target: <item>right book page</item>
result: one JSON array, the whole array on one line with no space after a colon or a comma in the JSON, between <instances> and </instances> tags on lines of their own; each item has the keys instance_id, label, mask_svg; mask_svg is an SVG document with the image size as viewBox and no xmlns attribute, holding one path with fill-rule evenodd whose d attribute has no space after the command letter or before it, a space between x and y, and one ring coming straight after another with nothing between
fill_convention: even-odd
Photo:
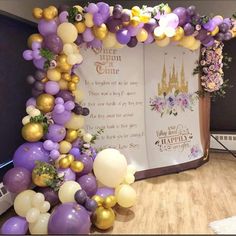
<instances>
[{"instance_id":1,"label":"right book page","mask_svg":"<svg viewBox=\"0 0 236 236\"><path fill-rule=\"evenodd\" d=\"M204 152L201 140L199 109L199 101L196 94L199 88L199 82L198 75L194 76L193 71L199 58L200 50L192 51L174 45L163 48L159 47L155 44L145 46L144 54L145 82L145 114L146 140L149 169L176 165L192 161L201 158Z\"/></svg>"}]
</instances>

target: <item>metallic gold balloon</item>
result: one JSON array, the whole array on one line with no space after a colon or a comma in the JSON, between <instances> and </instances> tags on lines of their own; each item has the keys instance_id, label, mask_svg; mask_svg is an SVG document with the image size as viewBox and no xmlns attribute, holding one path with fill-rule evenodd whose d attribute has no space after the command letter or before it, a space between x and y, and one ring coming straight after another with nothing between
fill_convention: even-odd
<instances>
[{"instance_id":1,"label":"metallic gold balloon","mask_svg":"<svg viewBox=\"0 0 236 236\"><path fill-rule=\"evenodd\" d=\"M46 77L40 81L43 83L45 83L49 81L50 80Z\"/></svg>"},{"instance_id":2,"label":"metallic gold balloon","mask_svg":"<svg viewBox=\"0 0 236 236\"><path fill-rule=\"evenodd\" d=\"M141 14L141 10L139 6L133 6L131 10L132 15L135 16L139 16Z\"/></svg>"},{"instance_id":3,"label":"metallic gold balloon","mask_svg":"<svg viewBox=\"0 0 236 236\"><path fill-rule=\"evenodd\" d=\"M43 10L40 8L36 8L38 7L34 8L32 13L34 18L39 19L41 19L43 15Z\"/></svg>"},{"instance_id":4,"label":"metallic gold balloon","mask_svg":"<svg viewBox=\"0 0 236 236\"><path fill-rule=\"evenodd\" d=\"M47 78L52 81L59 81L61 78L61 72L56 68L52 68L54 69L48 69L47 72Z\"/></svg>"},{"instance_id":5,"label":"metallic gold balloon","mask_svg":"<svg viewBox=\"0 0 236 236\"><path fill-rule=\"evenodd\" d=\"M36 142L40 140L43 137L44 133L43 126L39 123L34 123L30 122L23 126L21 133L22 133L22 137L29 142Z\"/></svg>"},{"instance_id":6,"label":"metallic gold balloon","mask_svg":"<svg viewBox=\"0 0 236 236\"><path fill-rule=\"evenodd\" d=\"M184 29L182 27L178 26L176 29L175 35L171 38L171 40L176 41L178 41L182 39L184 35Z\"/></svg>"},{"instance_id":7,"label":"metallic gold balloon","mask_svg":"<svg viewBox=\"0 0 236 236\"><path fill-rule=\"evenodd\" d=\"M50 9L52 12L55 18L58 14L58 11L56 7L54 6L49 6L48 9Z\"/></svg>"},{"instance_id":8,"label":"metallic gold balloon","mask_svg":"<svg viewBox=\"0 0 236 236\"><path fill-rule=\"evenodd\" d=\"M66 133L66 135L65 140L72 143L74 141L77 139L78 135L76 130L68 129Z\"/></svg>"},{"instance_id":9,"label":"metallic gold balloon","mask_svg":"<svg viewBox=\"0 0 236 236\"><path fill-rule=\"evenodd\" d=\"M101 196L97 195L95 195L91 198L97 202L98 206L102 206L102 205L104 201L104 200Z\"/></svg>"},{"instance_id":10,"label":"metallic gold balloon","mask_svg":"<svg viewBox=\"0 0 236 236\"><path fill-rule=\"evenodd\" d=\"M84 164L82 162L78 161L73 161L70 166L70 167L74 172L78 173L82 171L83 171L84 167Z\"/></svg>"},{"instance_id":11,"label":"metallic gold balloon","mask_svg":"<svg viewBox=\"0 0 236 236\"><path fill-rule=\"evenodd\" d=\"M116 197L112 195L108 196L104 199L103 206L105 208L111 208L115 206L117 202Z\"/></svg>"},{"instance_id":12,"label":"metallic gold balloon","mask_svg":"<svg viewBox=\"0 0 236 236\"><path fill-rule=\"evenodd\" d=\"M63 159L62 157L59 161L59 167L65 169L70 167L71 163L69 159L65 157Z\"/></svg>"},{"instance_id":13,"label":"metallic gold balloon","mask_svg":"<svg viewBox=\"0 0 236 236\"><path fill-rule=\"evenodd\" d=\"M74 24L79 34L81 34L86 30L86 26L84 22L79 22Z\"/></svg>"},{"instance_id":14,"label":"metallic gold balloon","mask_svg":"<svg viewBox=\"0 0 236 236\"><path fill-rule=\"evenodd\" d=\"M43 39L42 35L36 33L31 35L30 35L27 40L27 44L30 49L32 47L32 43L35 42L37 42L42 43Z\"/></svg>"},{"instance_id":15,"label":"metallic gold balloon","mask_svg":"<svg viewBox=\"0 0 236 236\"><path fill-rule=\"evenodd\" d=\"M77 75L72 75L71 78L71 82L75 83L79 83L80 79Z\"/></svg>"},{"instance_id":16,"label":"metallic gold balloon","mask_svg":"<svg viewBox=\"0 0 236 236\"><path fill-rule=\"evenodd\" d=\"M53 11L49 8L45 8L43 11L43 17L44 19L49 21L50 20L54 19L55 16Z\"/></svg>"},{"instance_id":17,"label":"metallic gold balloon","mask_svg":"<svg viewBox=\"0 0 236 236\"><path fill-rule=\"evenodd\" d=\"M134 16L134 18L133 16L130 22L130 25L134 27L138 26L141 22L139 17L138 16Z\"/></svg>"},{"instance_id":18,"label":"metallic gold balloon","mask_svg":"<svg viewBox=\"0 0 236 236\"><path fill-rule=\"evenodd\" d=\"M59 81L58 82L59 86L61 90L67 90L68 88L68 82L62 79Z\"/></svg>"},{"instance_id":19,"label":"metallic gold balloon","mask_svg":"<svg viewBox=\"0 0 236 236\"><path fill-rule=\"evenodd\" d=\"M148 23L150 19L151 18L149 14L141 14L140 17L140 21L144 23Z\"/></svg>"},{"instance_id":20,"label":"metallic gold balloon","mask_svg":"<svg viewBox=\"0 0 236 236\"><path fill-rule=\"evenodd\" d=\"M62 77L61 78L66 81L71 81L71 75L68 73L62 73Z\"/></svg>"},{"instance_id":21,"label":"metallic gold balloon","mask_svg":"<svg viewBox=\"0 0 236 236\"><path fill-rule=\"evenodd\" d=\"M53 177L48 174L43 174L39 175L39 174L32 173L32 180L35 185L41 187L45 187L49 186L47 184L47 182L53 179Z\"/></svg>"},{"instance_id":22,"label":"metallic gold balloon","mask_svg":"<svg viewBox=\"0 0 236 236\"><path fill-rule=\"evenodd\" d=\"M102 24L102 25L98 27L96 26L93 27L93 32L96 38L99 38L97 39L103 40L106 36L108 32L107 26L104 24Z\"/></svg>"},{"instance_id":23,"label":"metallic gold balloon","mask_svg":"<svg viewBox=\"0 0 236 236\"><path fill-rule=\"evenodd\" d=\"M67 56L63 54L57 57L57 68L62 72L69 72L71 70L72 66L73 65L68 64L67 61Z\"/></svg>"},{"instance_id":24,"label":"metallic gold balloon","mask_svg":"<svg viewBox=\"0 0 236 236\"><path fill-rule=\"evenodd\" d=\"M76 83L72 82L69 82L68 85L68 90L73 91L77 90L76 89Z\"/></svg>"},{"instance_id":25,"label":"metallic gold balloon","mask_svg":"<svg viewBox=\"0 0 236 236\"><path fill-rule=\"evenodd\" d=\"M36 104L38 109L44 113L47 113L52 111L54 106L54 102L55 98L52 95L48 94L42 94L38 96L36 100Z\"/></svg>"},{"instance_id":26,"label":"metallic gold balloon","mask_svg":"<svg viewBox=\"0 0 236 236\"><path fill-rule=\"evenodd\" d=\"M74 160L74 156L72 154L68 154L68 156L67 154L65 158L67 158L71 164Z\"/></svg>"},{"instance_id":27,"label":"metallic gold balloon","mask_svg":"<svg viewBox=\"0 0 236 236\"><path fill-rule=\"evenodd\" d=\"M215 28L211 33L212 36L215 36L219 31L219 27L217 25Z\"/></svg>"},{"instance_id":28,"label":"metallic gold balloon","mask_svg":"<svg viewBox=\"0 0 236 236\"><path fill-rule=\"evenodd\" d=\"M92 221L95 225L98 228L104 230L108 229L113 226L115 219L115 214L113 210L111 208L107 209L106 209L102 207L98 207L94 213L92 217Z\"/></svg>"}]
</instances>

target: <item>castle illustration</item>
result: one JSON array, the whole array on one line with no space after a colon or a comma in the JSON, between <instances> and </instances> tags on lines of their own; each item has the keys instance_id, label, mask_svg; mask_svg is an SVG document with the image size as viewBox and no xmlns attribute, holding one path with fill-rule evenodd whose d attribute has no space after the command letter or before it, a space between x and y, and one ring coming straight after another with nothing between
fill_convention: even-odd
<instances>
[{"instance_id":1,"label":"castle illustration","mask_svg":"<svg viewBox=\"0 0 236 236\"><path fill-rule=\"evenodd\" d=\"M164 62L162 74L162 78L160 83L158 83L158 92L157 90L158 96L164 95L162 94L166 93L164 94L169 94L169 93L177 90L180 92L187 93L188 91L188 81L185 80L184 64L182 60L182 64L180 74L178 72L175 67L175 63L173 63L171 72L169 72L169 78L167 78L167 75L165 61Z\"/></svg>"}]
</instances>

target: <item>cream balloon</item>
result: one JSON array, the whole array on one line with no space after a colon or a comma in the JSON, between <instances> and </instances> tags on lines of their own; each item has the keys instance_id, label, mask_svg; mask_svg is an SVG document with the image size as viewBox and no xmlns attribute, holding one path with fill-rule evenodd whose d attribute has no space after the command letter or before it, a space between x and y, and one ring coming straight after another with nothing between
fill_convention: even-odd
<instances>
[{"instance_id":1,"label":"cream balloon","mask_svg":"<svg viewBox=\"0 0 236 236\"><path fill-rule=\"evenodd\" d=\"M160 40L156 40L156 44L160 47L166 47L170 42L170 38L166 37L164 39Z\"/></svg>"},{"instance_id":2,"label":"cream balloon","mask_svg":"<svg viewBox=\"0 0 236 236\"><path fill-rule=\"evenodd\" d=\"M131 207L135 204L137 196L136 197L136 192L131 186L126 184L123 184L119 186L115 192L116 200L117 198L117 203L121 206L125 208L127 208Z\"/></svg>"},{"instance_id":3,"label":"cream balloon","mask_svg":"<svg viewBox=\"0 0 236 236\"><path fill-rule=\"evenodd\" d=\"M45 213L49 211L50 207L50 203L48 201L44 201L40 207L39 208L39 209L41 213Z\"/></svg>"},{"instance_id":4,"label":"cream balloon","mask_svg":"<svg viewBox=\"0 0 236 236\"><path fill-rule=\"evenodd\" d=\"M120 42L116 42L116 45L115 43L114 48L119 49L123 48L125 45L123 44L118 43Z\"/></svg>"},{"instance_id":5,"label":"cream balloon","mask_svg":"<svg viewBox=\"0 0 236 236\"><path fill-rule=\"evenodd\" d=\"M60 24L57 29L57 34L61 39L63 42L64 43L72 43L76 40L78 35L76 27L71 23L67 22L63 22L65 23Z\"/></svg>"},{"instance_id":6,"label":"cream balloon","mask_svg":"<svg viewBox=\"0 0 236 236\"><path fill-rule=\"evenodd\" d=\"M135 179L134 175L131 173L127 173L124 180L124 183L129 184L130 184L134 183Z\"/></svg>"},{"instance_id":7,"label":"cream balloon","mask_svg":"<svg viewBox=\"0 0 236 236\"><path fill-rule=\"evenodd\" d=\"M170 27L166 27L164 33L165 31L165 35L168 37L172 37L176 34L176 30L174 28Z\"/></svg>"},{"instance_id":8,"label":"cream balloon","mask_svg":"<svg viewBox=\"0 0 236 236\"><path fill-rule=\"evenodd\" d=\"M125 176L127 172L127 162L125 157L118 150L110 148L102 150L98 153L95 160L94 161L93 169L96 177L101 183L108 187L115 187L119 185L124 179Z\"/></svg>"},{"instance_id":9,"label":"cream balloon","mask_svg":"<svg viewBox=\"0 0 236 236\"><path fill-rule=\"evenodd\" d=\"M74 129L76 130L82 128L84 125L84 117L80 115L76 115L75 113L72 113L70 120L65 124L65 127L68 129Z\"/></svg>"},{"instance_id":10,"label":"cream balloon","mask_svg":"<svg viewBox=\"0 0 236 236\"><path fill-rule=\"evenodd\" d=\"M130 164L130 165L127 166L127 173L130 173L134 175L136 171L136 167Z\"/></svg>"},{"instance_id":11,"label":"cream balloon","mask_svg":"<svg viewBox=\"0 0 236 236\"><path fill-rule=\"evenodd\" d=\"M103 47L106 48L110 48L114 47L117 42L116 37L114 33L108 32L107 36L103 39Z\"/></svg>"},{"instance_id":12,"label":"cream balloon","mask_svg":"<svg viewBox=\"0 0 236 236\"><path fill-rule=\"evenodd\" d=\"M73 145L69 142L64 140L60 142L59 145L59 150L61 154L66 154L71 150L72 146Z\"/></svg>"},{"instance_id":13,"label":"cream balloon","mask_svg":"<svg viewBox=\"0 0 236 236\"><path fill-rule=\"evenodd\" d=\"M193 51L199 49L201 45L201 42L199 40L195 40L194 44L193 44L189 49Z\"/></svg>"},{"instance_id":14,"label":"cream balloon","mask_svg":"<svg viewBox=\"0 0 236 236\"><path fill-rule=\"evenodd\" d=\"M89 143L91 142L89 141L91 141L93 137L90 133L87 133L83 135L83 138L84 142Z\"/></svg>"},{"instance_id":15,"label":"cream balloon","mask_svg":"<svg viewBox=\"0 0 236 236\"><path fill-rule=\"evenodd\" d=\"M17 195L14 201L14 209L17 215L24 217L25 217L29 209L30 210L32 207L32 199L36 192L32 190L25 190Z\"/></svg>"},{"instance_id":16,"label":"cream balloon","mask_svg":"<svg viewBox=\"0 0 236 236\"><path fill-rule=\"evenodd\" d=\"M29 114L31 117L39 116L41 113L39 109L34 109L30 111Z\"/></svg>"},{"instance_id":17,"label":"cream balloon","mask_svg":"<svg viewBox=\"0 0 236 236\"><path fill-rule=\"evenodd\" d=\"M40 213L39 209L37 208L32 208L28 210L26 216L26 218L27 222L32 223L36 222L38 220Z\"/></svg>"},{"instance_id":18,"label":"cream balloon","mask_svg":"<svg viewBox=\"0 0 236 236\"><path fill-rule=\"evenodd\" d=\"M146 41L148 37L148 33L145 29L141 28L141 30L140 28L136 36L136 37L138 41L138 42L142 42Z\"/></svg>"},{"instance_id":19,"label":"cream balloon","mask_svg":"<svg viewBox=\"0 0 236 236\"><path fill-rule=\"evenodd\" d=\"M33 223L29 223L29 228L30 234L37 234L39 235L48 234L48 224L50 216L50 214L48 213L43 213L45 214L40 214L37 221Z\"/></svg>"},{"instance_id":20,"label":"cream balloon","mask_svg":"<svg viewBox=\"0 0 236 236\"><path fill-rule=\"evenodd\" d=\"M67 55L73 54L73 50L74 52L73 47L71 43L67 43L65 44L64 44L63 48L63 52Z\"/></svg>"},{"instance_id":21,"label":"cream balloon","mask_svg":"<svg viewBox=\"0 0 236 236\"><path fill-rule=\"evenodd\" d=\"M29 123L31 118L31 116L27 115L29 116L25 116L22 120L22 124L25 125Z\"/></svg>"},{"instance_id":22,"label":"cream balloon","mask_svg":"<svg viewBox=\"0 0 236 236\"><path fill-rule=\"evenodd\" d=\"M75 101L78 103L82 102L84 98L84 92L82 90L78 89L74 91L73 90L73 94L75 97Z\"/></svg>"},{"instance_id":23,"label":"cream balloon","mask_svg":"<svg viewBox=\"0 0 236 236\"><path fill-rule=\"evenodd\" d=\"M72 181L66 181L66 182L62 184L59 190L58 194L59 198L62 203L71 202L75 202L74 196L76 192L77 191L81 189L81 187L78 182Z\"/></svg>"},{"instance_id":24,"label":"cream balloon","mask_svg":"<svg viewBox=\"0 0 236 236\"><path fill-rule=\"evenodd\" d=\"M195 36L184 36L179 42L180 45L184 47L189 48L193 46L196 40L194 37Z\"/></svg>"},{"instance_id":25,"label":"cream balloon","mask_svg":"<svg viewBox=\"0 0 236 236\"><path fill-rule=\"evenodd\" d=\"M93 19L93 15L89 13L85 13L87 14L84 14L85 21L85 25L90 28L94 25Z\"/></svg>"},{"instance_id":26,"label":"cream balloon","mask_svg":"<svg viewBox=\"0 0 236 236\"><path fill-rule=\"evenodd\" d=\"M37 208L41 206L43 204L45 200L45 196L41 193L37 193L33 196L32 201L32 206L33 206Z\"/></svg>"}]
</instances>

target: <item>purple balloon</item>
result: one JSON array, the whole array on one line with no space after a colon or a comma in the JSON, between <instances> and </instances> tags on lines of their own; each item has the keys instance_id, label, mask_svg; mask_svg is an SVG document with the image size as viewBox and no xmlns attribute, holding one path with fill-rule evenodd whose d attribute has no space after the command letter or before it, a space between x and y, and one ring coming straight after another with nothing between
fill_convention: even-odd
<instances>
[{"instance_id":1,"label":"purple balloon","mask_svg":"<svg viewBox=\"0 0 236 236\"><path fill-rule=\"evenodd\" d=\"M195 37L196 39L202 41L206 38L208 33L205 29L201 29Z\"/></svg>"},{"instance_id":2,"label":"purple balloon","mask_svg":"<svg viewBox=\"0 0 236 236\"><path fill-rule=\"evenodd\" d=\"M74 147L68 152L75 157L77 159L80 157L81 153L79 148Z\"/></svg>"},{"instance_id":3,"label":"purple balloon","mask_svg":"<svg viewBox=\"0 0 236 236\"><path fill-rule=\"evenodd\" d=\"M124 22L129 22L130 20L130 15L124 12L123 12L121 16L121 21Z\"/></svg>"},{"instance_id":4,"label":"purple balloon","mask_svg":"<svg viewBox=\"0 0 236 236\"><path fill-rule=\"evenodd\" d=\"M32 171L35 166L35 161L49 162L49 152L44 149L43 147L43 143L41 142L36 142L34 143L25 143L20 146L15 152L13 157L13 161L14 167L21 167L25 168L30 171Z\"/></svg>"},{"instance_id":5,"label":"purple balloon","mask_svg":"<svg viewBox=\"0 0 236 236\"><path fill-rule=\"evenodd\" d=\"M34 59L33 62L34 65L37 69L44 70L44 64L46 61L46 59L42 57L41 59Z\"/></svg>"},{"instance_id":6,"label":"purple balloon","mask_svg":"<svg viewBox=\"0 0 236 236\"><path fill-rule=\"evenodd\" d=\"M153 19L150 19L150 21L144 25L144 29L149 33L153 32L154 30L158 25L155 19L151 18ZM129 32L131 33L130 30Z\"/></svg>"},{"instance_id":7,"label":"purple balloon","mask_svg":"<svg viewBox=\"0 0 236 236\"><path fill-rule=\"evenodd\" d=\"M149 44L153 43L155 39L154 40L154 36L150 33L149 32L148 37L144 43L145 44Z\"/></svg>"},{"instance_id":8,"label":"purple balloon","mask_svg":"<svg viewBox=\"0 0 236 236\"><path fill-rule=\"evenodd\" d=\"M186 36L189 36L193 34L195 30L193 26L189 23L187 23L186 25L185 23L183 30L184 28L184 32Z\"/></svg>"},{"instance_id":9,"label":"purple balloon","mask_svg":"<svg viewBox=\"0 0 236 236\"><path fill-rule=\"evenodd\" d=\"M19 193L29 188L31 184L31 173L29 170L22 167L14 167L6 172L3 178L3 183L6 188L9 192L15 193Z\"/></svg>"},{"instance_id":10,"label":"purple balloon","mask_svg":"<svg viewBox=\"0 0 236 236\"><path fill-rule=\"evenodd\" d=\"M229 28L228 24L223 22L223 23L219 25L219 28L220 32L225 33L229 30Z\"/></svg>"},{"instance_id":11,"label":"purple balloon","mask_svg":"<svg viewBox=\"0 0 236 236\"><path fill-rule=\"evenodd\" d=\"M43 43L44 47L49 49L51 51L56 54L58 54L62 51L63 47L63 43L59 36L56 34L50 34L46 36L45 35Z\"/></svg>"},{"instance_id":12,"label":"purple balloon","mask_svg":"<svg viewBox=\"0 0 236 236\"><path fill-rule=\"evenodd\" d=\"M55 20L50 20L50 21L43 19L41 19L38 24L38 29L41 35L46 36L50 34L56 34L57 30L57 24Z\"/></svg>"},{"instance_id":13,"label":"purple balloon","mask_svg":"<svg viewBox=\"0 0 236 236\"><path fill-rule=\"evenodd\" d=\"M223 41L224 39L224 34L222 33L218 33L215 37L215 39L219 41Z\"/></svg>"},{"instance_id":14,"label":"purple balloon","mask_svg":"<svg viewBox=\"0 0 236 236\"><path fill-rule=\"evenodd\" d=\"M83 171L77 174L78 177L82 176L91 172L93 168L93 161L91 157L87 155L83 154L78 158L75 159L79 161L80 161L84 164L84 168Z\"/></svg>"},{"instance_id":15,"label":"purple balloon","mask_svg":"<svg viewBox=\"0 0 236 236\"><path fill-rule=\"evenodd\" d=\"M54 110L52 113L52 118L56 124L63 125L69 121L71 117L71 111L69 111L65 110L65 111L61 113L56 113Z\"/></svg>"},{"instance_id":16,"label":"purple balloon","mask_svg":"<svg viewBox=\"0 0 236 236\"><path fill-rule=\"evenodd\" d=\"M103 24L103 19L102 15L98 12L96 13L94 13L93 18L94 25L99 26L101 26L102 22Z\"/></svg>"},{"instance_id":17,"label":"purple balloon","mask_svg":"<svg viewBox=\"0 0 236 236\"><path fill-rule=\"evenodd\" d=\"M82 148L84 142L82 142L84 141L79 138L78 138L72 143L72 147L78 148ZM78 158L79 158L79 157L78 156Z\"/></svg>"},{"instance_id":18,"label":"purple balloon","mask_svg":"<svg viewBox=\"0 0 236 236\"><path fill-rule=\"evenodd\" d=\"M76 175L75 172L72 171L71 168L61 169L63 168L59 169L58 168L58 173L64 173L64 182L72 180L74 181L76 179Z\"/></svg>"},{"instance_id":19,"label":"purple balloon","mask_svg":"<svg viewBox=\"0 0 236 236\"><path fill-rule=\"evenodd\" d=\"M222 21L227 24L230 29L232 26L232 22L230 18L226 18Z\"/></svg>"},{"instance_id":20,"label":"purple balloon","mask_svg":"<svg viewBox=\"0 0 236 236\"><path fill-rule=\"evenodd\" d=\"M136 46L138 42L136 37L131 37L131 38L127 45L128 47L132 48Z\"/></svg>"},{"instance_id":21,"label":"purple balloon","mask_svg":"<svg viewBox=\"0 0 236 236\"><path fill-rule=\"evenodd\" d=\"M89 3L88 7L86 7L85 11L92 14L97 13L99 9L98 10L98 6L94 3Z\"/></svg>"},{"instance_id":22,"label":"purple balloon","mask_svg":"<svg viewBox=\"0 0 236 236\"><path fill-rule=\"evenodd\" d=\"M122 28L124 29L121 29L116 32L116 36L117 40L120 44L126 44L130 41L131 37L129 33L128 29Z\"/></svg>"},{"instance_id":23,"label":"purple balloon","mask_svg":"<svg viewBox=\"0 0 236 236\"><path fill-rule=\"evenodd\" d=\"M109 17L106 23L108 30L113 33L116 33L117 29L121 24L122 26L122 21L119 19L114 19L113 17Z\"/></svg>"},{"instance_id":24,"label":"purple balloon","mask_svg":"<svg viewBox=\"0 0 236 236\"><path fill-rule=\"evenodd\" d=\"M98 188L96 193L94 194L101 196L103 198L104 198L110 195L114 195L115 194L115 190L113 188L105 187L101 187L99 188Z\"/></svg>"},{"instance_id":25,"label":"purple balloon","mask_svg":"<svg viewBox=\"0 0 236 236\"><path fill-rule=\"evenodd\" d=\"M81 176L81 177L77 179L77 181L80 185L82 189L86 192L89 197L91 197L96 194L97 188L97 183L96 178L92 175L85 175Z\"/></svg>"},{"instance_id":26,"label":"purple balloon","mask_svg":"<svg viewBox=\"0 0 236 236\"><path fill-rule=\"evenodd\" d=\"M82 34L78 34L78 36L75 42L76 45L82 45L80 44L84 43L83 37Z\"/></svg>"},{"instance_id":27,"label":"purple balloon","mask_svg":"<svg viewBox=\"0 0 236 236\"><path fill-rule=\"evenodd\" d=\"M229 31L225 33L224 36L223 40L227 41L231 39L233 36L231 32Z\"/></svg>"},{"instance_id":28,"label":"purple balloon","mask_svg":"<svg viewBox=\"0 0 236 236\"><path fill-rule=\"evenodd\" d=\"M132 36L132 37L137 35L137 34L139 30L139 28L137 27L128 26L127 28L129 32L130 36Z\"/></svg>"},{"instance_id":29,"label":"purple balloon","mask_svg":"<svg viewBox=\"0 0 236 236\"><path fill-rule=\"evenodd\" d=\"M83 33L83 40L86 42L90 42L94 40L94 36L91 29L90 28L86 28L86 29Z\"/></svg>"},{"instance_id":30,"label":"purple balloon","mask_svg":"<svg viewBox=\"0 0 236 236\"><path fill-rule=\"evenodd\" d=\"M214 21L213 20L209 20L208 22L203 25L203 28L211 32L212 31L215 29L216 25Z\"/></svg>"},{"instance_id":31,"label":"purple balloon","mask_svg":"<svg viewBox=\"0 0 236 236\"><path fill-rule=\"evenodd\" d=\"M18 216L17 216L9 218L2 226L1 229L1 234L3 235L7 235L11 234L16 235L20 234L21 235L25 235L27 233L28 229L28 223L25 218Z\"/></svg>"},{"instance_id":32,"label":"purple balloon","mask_svg":"<svg viewBox=\"0 0 236 236\"><path fill-rule=\"evenodd\" d=\"M60 92L56 94L56 97L61 97L64 101L65 102L70 101L74 101L75 99L71 92L70 92L66 90L61 90Z\"/></svg>"},{"instance_id":33,"label":"purple balloon","mask_svg":"<svg viewBox=\"0 0 236 236\"><path fill-rule=\"evenodd\" d=\"M51 124L48 129L48 133L46 134L46 138L52 140L54 142L59 142L63 140L65 138L66 134L66 130L63 126L56 124Z\"/></svg>"},{"instance_id":34,"label":"purple balloon","mask_svg":"<svg viewBox=\"0 0 236 236\"><path fill-rule=\"evenodd\" d=\"M36 106L36 99L33 97L32 97L28 99L26 103L26 107L31 106L29 105Z\"/></svg>"},{"instance_id":35,"label":"purple balloon","mask_svg":"<svg viewBox=\"0 0 236 236\"><path fill-rule=\"evenodd\" d=\"M59 202L59 200L58 193L53 190L53 189L49 187L41 188L38 187L37 190L37 192L39 192L43 194L44 194L45 198L45 200L49 202L51 207L52 207L58 204Z\"/></svg>"},{"instance_id":36,"label":"purple balloon","mask_svg":"<svg viewBox=\"0 0 236 236\"><path fill-rule=\"evenodd\" d=\"M188 15L192 16L195 15L196 11L196 8L193 4L191 7L190 5L187 9L187 11Z\"/></svg>"},{"instance_id":37,"label":"purple balloon","mask_svg":"<svg viewBox=\"0 0 236 236\"><path fill-rule=\"evenodd\" d=\"M208 35L205 39L201 41L203 45L207 47L212 46L214 42L214 38L210 35Z\"/></svg>"},{"instance_id":38,"label":"purple balloon","mask_svg":"<svg viewBox=\"0 0 236 236\"><path fill-rule=\"evenodd\" d=\"M67 11L62 11L59 15L59 19L60 23L68 22L68 18L67 18L69 14L68 13Z\"/></svg>"},{"instance_id":39,"label":"purple balloon","mask_svg":"<svg viewBox=\"0 0 236 236\"><path fill-rule=\"evenodd\" d=\"M23 53L23 58L26 60L32 60L34 58L33 55L33 51L31 50L25 50Z\"/></svg>"},{"instance_id":40,"label":"purple balloon","mask_svg":"<svg viewBox=\"0 0 236 236\"><path fill-rule=\"evenodd\" d=\"M51 234L89 234L91 225L90 216L87 211L84 207L76 203L64 203L55 208L50 217L48 224L48 233Z\"/></svg>"},{"instance_id":41,"label":"purple balloon","mask_svg":"<svg viewBox=\"0 0 236 236\"><path fill-rule=\"evenodd\" d=\"M176 7L178 8L174 9L173 13L174 13L178 16L179 20L179 25L182 26L186 23L187 17L187 12L185 8L181 7Z\"/></svg>"},{"instance_id":42,"label":"purple balloon","mask_svg":"<svg viewBox=\"0 0 236 236\"><path fill-rule=\"evenodd\" d=\"M34 88L32 88L32 96L36 98L37 97L43 93L43 91L40 91Z\"/></svg>"},{"instance_id":43,"label":"purple balloon","mask_svg":"<svg viewBox=\"0 0 236 236\"><path fill-rule=\"evenodd\" d=\"M87 47L98 48L102 48L102 41L95 38L93 41L87 43Z\"/></svg>"},{"instance_id":44,"label":"purple balloon","mask_svg":"<svg viewBox=\"0 0 236 236\"><path fill-rule=\"evenodd\" d=\"M212 22L213 20L214 22L217 26L221 24L223 21L222 17L218 16L216 16L212 18Z\"/></svg>"},{"instance_id":45,"label":"purple balloon","mask_svg":"<svg viewBox=\"0 0 236 236\"><path fill-rule=\"evenodd\" d=\"M49 94L53 95L57 94L60 90L59 84L57 82L53 81L49 81L45 83L45 92Z\"/></svg>"}]
</instances>

